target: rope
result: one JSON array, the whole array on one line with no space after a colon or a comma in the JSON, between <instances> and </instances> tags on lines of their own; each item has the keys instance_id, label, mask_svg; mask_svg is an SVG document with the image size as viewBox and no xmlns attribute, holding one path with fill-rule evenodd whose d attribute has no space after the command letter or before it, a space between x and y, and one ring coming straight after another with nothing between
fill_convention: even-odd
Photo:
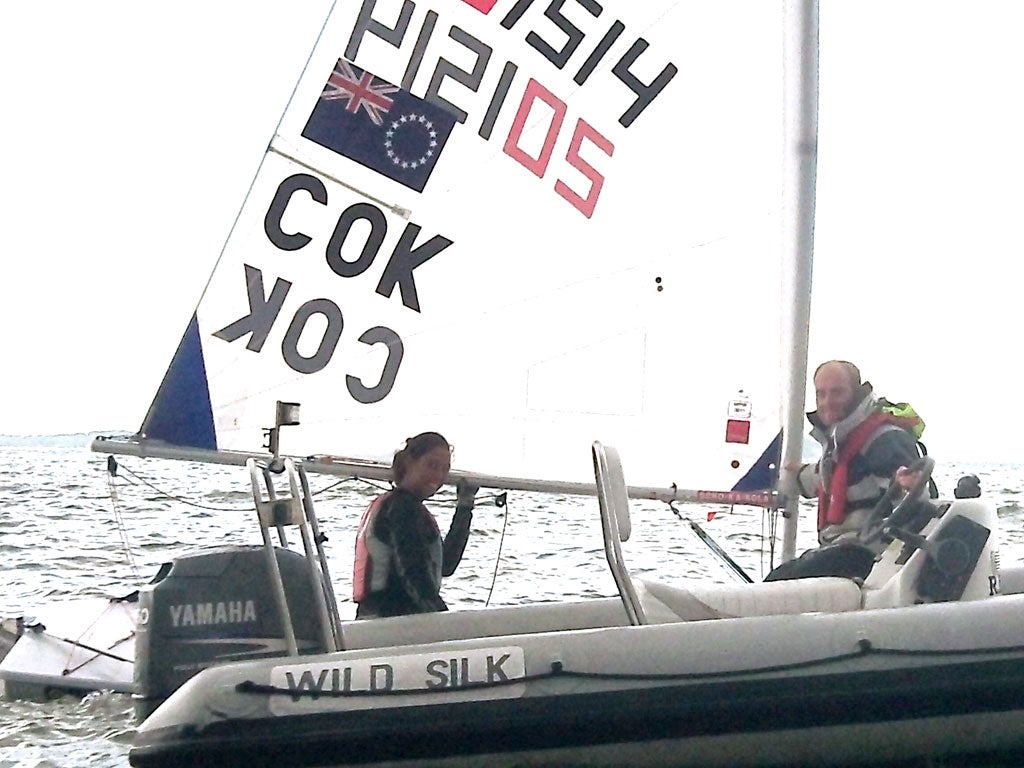
<instances>
[{"instance_id":1,"label":"rope","mask_svg":"<svg viewBox=\"0 0 1024 768\"><path fill-rule=\"evenodd\" d=\"M775 550L779 515L779 511L777 506L770 508L765 508L762 512L762 532L761 536L762 540L761 555L761 576L762 580L767 575L765 571L765 559L764 542L767 538L768 544L768 572L770 572L774 566ZM767 535L765 530L767 527Z\"/></svg>"},{"instance_id":2,"label":"rope","mask_svg":"<svg viewBox=\"0 0 1024 768\"><path fill-rule=\"evenodd\" d=\"M131 477L127 478L122 475L114 475L125 481L127 485L143 485L154 491L165 499L177 502L194 508L222 512L232 512L247 511L250 507L222 507L200 504L170 493L162 489L122 464L117 464L116 467Z\"/></svg>"},{"instance_id":3,"label":"rope","mask_svg":"<svg viewBox=\"0 0 1024 768\"><path fill-rule=\"evenodd\" d=\"M247 512L251 510L251 506L226 507L201 504L171 493L161 488L123 464L116 462L112 456L108 456L108 486L118 528L127 557L137 579L138 574L131 554L126 526L124 522L117 492L116 479L121 478L126 485L133 486L141 485L147 487L157 493L161 498L179 503L193 508L219 512ZM382 486L362 478L342 478L322 488L311 492L311 496L317 496L345 484L355 481L382 491L386 489ZM119 469L123 474L118 474Z\"/></svg>"},{"instance_id":4,"label":"rope","mask_svg":"<svg viewBox=\"0 0 1024 768\"><path fill-rule=\"evenodd\" d=\"M108 472L107 482L114 515L115 523L119 536L123 553L135 580L139 579L138 568L131 550L128 534L114 480L116 475Z\"/></svg>"},{"instance_id":5,"label":"rope","mask_svg":"<svg viewBox=\"0 0 1024 768\"><path fill-rule=\"evenodd\" d=\"M506 534L507 526L510 515L510 509L507 502L507 495L503 493L495 496L494 498L496 506L505 508L504 519L497 552L492 580L485 603L485 607L489 606L495 586L500 564L502 549Z\"/></svg>"},{"instance_id":6,"label":"rope","mask_svg":"<svg viewBox=\"0 0 1024 768\"><path fill-rule=\"evenodd\" d=\"M714 555L726 566L731 573L745 583L752 583L753 581L750 577L734 559L695 521L680 512L670 500L668 506L678 519L687 523L691 530L698 539L709 548Z\"/></svg>"}]
</instances>

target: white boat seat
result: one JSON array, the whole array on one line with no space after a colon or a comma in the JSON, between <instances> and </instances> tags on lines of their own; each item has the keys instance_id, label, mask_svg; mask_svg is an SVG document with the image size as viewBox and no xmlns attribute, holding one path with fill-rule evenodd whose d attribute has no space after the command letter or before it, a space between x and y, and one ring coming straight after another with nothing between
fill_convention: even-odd
<instances>
[{"instance_id":1,"label":"white boat seat","mask_svg":"<svg viewBox=\"0 0 1024 768\"><path fill-rule=\"evenodd\" d=\"M620 626L630 623L620 598L600 598L567 603L549 603L474 609L345 622L342 626L346 649L355 649L446 642L455 640ZM850 611L860 609L860 590L854 581L835 576L751 584L722 585L704 584L687 589L649 580L633 580L634 591L643 605L646 622L653 624L763 615Z\"/></svg>"},{"instance_id":2,"label":"white boat seat","mask_svg":"<svg viewBox=\"0 0 1024 768\"><path fill-rule=\"evenodd\" d=\"M441 642L478 637L488 637L622 626L629 623L619 598L600 598L567 603L558 602L453 611L403 616L370 620L355 620L341 623L345 649L368 648Z\"/></svg>"},{"instance_id":3,"label":"white boat seat","mask_svg":"<svg viewBox=\"0 0 1024 768\"><path fill-rule=\"evenodd\" d=\"M606 557L630 623L636 625L647 623L644 608L638 596L622 555L620 542L628 540L631 530L628 503L628 495L621 463L617 450L596 440L592 446L593 460Z\"/></svg>"},{"instance_id":4,"label":"white boat seat","mask_svg":"<svg viewBox=\"0 0 1024 768\"><path fill-rule=\"evenodd\" d=\"M632 624L659 623L753 616L858 610L862 604L861 588L852 580L832 577L737 585L699 585L690 589L675 587L651 581L632 580L622 555L620 543L629 539L631 531L627 490L618 451L595 440L592 447L606 556L627 614Z\"/></svg>"},{"instance_id":5,"label":"white boat seat","mask_svg":"<svg viewBox=\"0 0 1024 768\"><path fill-rule=\"evenodd\" d=\"M793 580L730 585L700 584L688 589L646 580L637 580L639 595L651 623L805 613L854 611L861 608L862 594L860 587L852 580L838 577L818 577Z\"/></svg>"}]
</instances>

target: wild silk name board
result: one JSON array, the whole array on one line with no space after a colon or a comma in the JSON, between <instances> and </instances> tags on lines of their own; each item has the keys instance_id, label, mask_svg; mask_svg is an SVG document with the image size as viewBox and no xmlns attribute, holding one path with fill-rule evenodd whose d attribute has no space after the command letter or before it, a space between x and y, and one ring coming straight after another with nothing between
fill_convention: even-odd
<instances>
[{"instance_id":1,"label":"wild silk name board","mask_svg":"<svg viewBox=\"0 0 1024 768\"><path fill-rule=\"evenodd\" d=\"M521 697L525 691L525 656L521 647L490 648L345 660L338 663L309 663L278 666L271 670L271 685L278 689L290 691L290 695L271 696L270 709L275 716L336 710L341 711L375 708L385 701L391 706L409 706L437 703L438 697L427 694L436 693L451 702ZM416 692L403 697L402 691Z\"/></svg>"}]
</instances>

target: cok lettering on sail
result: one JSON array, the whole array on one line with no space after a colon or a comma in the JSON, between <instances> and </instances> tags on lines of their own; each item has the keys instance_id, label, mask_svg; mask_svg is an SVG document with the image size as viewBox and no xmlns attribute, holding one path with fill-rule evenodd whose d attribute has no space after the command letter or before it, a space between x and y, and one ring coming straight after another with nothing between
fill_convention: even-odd
<instances>
[{"instance_id":1,"label":"cok lettering on sail","mask_svg":"<svg viewBox=\"0 0 1024 768\"><path fill-rule=\"evenodd\" d=\"M299 373L310 374L322 371L332 360L345 326L343 309L330 298L316 297L301 302L288 322L281 345L281 354L288 367ZM327 244L321 245L325 261L332 273L342 278L358 278L370 268L378 256L389 226L386 213L372 203L358 202L342 208ZM214 337L230 343L247 336L246 349L260 353L277 322L294 282L277 275L268 293L265 287L264 274L259 267L245 263L244 279L249 311L213 333ZM452 240L440 234L421 239L421 226L407 221L374 288L375 294L389 300L397 288L403 306L417 313L421 311L414 271L453 244ZM329 205L328 191L321 180L309 174L296 174L284 179L278 187L264 217L264 231L268 240L281 251L289 252L317 246L313 237L301 231L285 231L283 220L298 191L307 192L294 205ZM357 340L364 345L382 345L386 351L379 377L375 383L368 384L356 376L347 376L347 390L358 403L375 403L387 396L394 384L404 351L404 343L396 330L379 325L364 330ZM311 336L315 339L312 352L300 351L300 340L309 344ZM357 259L347 259L343 250L347 246L358 253ZM307 328L314 317L319 318L319 331ZM356 239L357 244L348 243L349 236Z\"/></svg>"}]
</instances>

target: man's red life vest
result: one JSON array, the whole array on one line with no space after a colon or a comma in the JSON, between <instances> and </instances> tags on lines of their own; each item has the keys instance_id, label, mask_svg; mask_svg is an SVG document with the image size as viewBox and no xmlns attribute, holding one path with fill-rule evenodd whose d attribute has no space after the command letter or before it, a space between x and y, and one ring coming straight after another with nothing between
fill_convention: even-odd
<instances>
[{"instance_id":1,"label":"man's red life vest","mask_svg":"<svg viewBox=\"0 0 1024 768\"><path fill-rule=\"evenodd\" d=\"M849 474L849 464L867 444L877 429L884 424L892 424L908 430L912 429L918 420L908 417L899 417L884 412L870 414L863 422L853 429L841 446L836 450L835 465L831 478L830 486L827 495L824 486L824 477L819 481L818 496L818 531L829 525L840 524L845 520Z\"/></svg>"}]
</instances>

